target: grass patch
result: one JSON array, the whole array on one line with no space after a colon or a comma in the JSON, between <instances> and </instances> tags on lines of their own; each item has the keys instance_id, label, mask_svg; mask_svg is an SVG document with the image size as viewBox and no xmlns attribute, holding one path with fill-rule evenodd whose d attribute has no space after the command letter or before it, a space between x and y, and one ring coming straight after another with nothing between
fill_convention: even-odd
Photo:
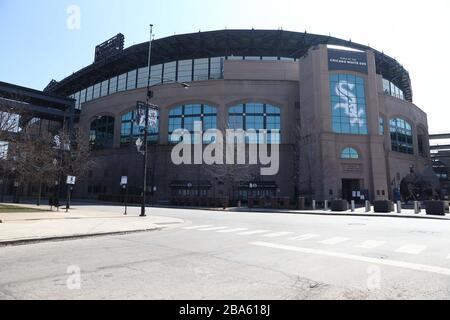
<instances>
[{"instance_id":1,"label":"grass patch","mask_svg":"<svg viewBox=\"0 0 450 320\"><path fill-rule=\"evenodd\" d=\"M32 208L22 207L10 205L0 205L0 213L6 213L25 212L41 212L46 210L41 210Z\"/></svg>"}]
</instances>

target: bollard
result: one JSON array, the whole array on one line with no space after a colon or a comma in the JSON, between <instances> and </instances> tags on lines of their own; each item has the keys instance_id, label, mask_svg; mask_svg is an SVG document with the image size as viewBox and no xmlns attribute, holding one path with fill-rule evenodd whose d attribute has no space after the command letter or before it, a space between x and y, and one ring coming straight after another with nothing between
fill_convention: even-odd
<instances>
[{"instance_id":1,"label":"bollard","mask_svg":"<svg viewBox=\"0 0 450 320\"><path fill-rule=\"evenodd\" d=\"M419 214L421 211L419 207L419 203L420 202L416 201L414 203L414 210L415 214Z\"/></svg>"},{"instance_id":2,"label":"bollard","mask_svg":"<svg viewBox=\"0 0 450 320\"><path fill-rule=\"evenodd\" d=\"M397 213L400 214L402 213L402 206L401 201L397 201Z\"/></svg>"},{"instance_id":3,"label":"bollard","mask_svg":"<svg viewBox=\"0 0 450 320\"><path fill-rule=\"evenodd\" d=\"M329 204L327 203L329 203L328 200L325 200L324 203L324 210L327 211L328 211Z\"/></svg>"},{"instance_id":4,"label":"bollard","mask_svg":"<svg viewBox=\"0 0 450 320\"><path fill-rule=\"evenodd\" d=\"M351 202L351 212L355 212L355 202L353 199Z\"/></svg>"},{"instance_id":5,"label":"bollard","mask_svg":"<svg viewBox=\"0 0 450 320\"><path fill-rule=\"evenodd\" d=\"M365 212L367 213L371 212L371 205L370 201L366 201L365 204Z\"/></svg>"},{"instance_id":6,"label":"bollard","mask_svg":"<svg viewBox=\"0 0 450 320\"><path fill-rule=\"evenodd\" d=\"M316 200L312 200L312 206L313 210L316 210Z\"/></svg>"},{"instance_id":7,"label":"bollard","mask_svg":"<svg viewBox=\"0 0 450 320\"><path fill-rule=\"evenodd\" d=\"M238 208L241 208L242 207L242 203L240 199L238 202Z\"/></svg>"}]
</instances>

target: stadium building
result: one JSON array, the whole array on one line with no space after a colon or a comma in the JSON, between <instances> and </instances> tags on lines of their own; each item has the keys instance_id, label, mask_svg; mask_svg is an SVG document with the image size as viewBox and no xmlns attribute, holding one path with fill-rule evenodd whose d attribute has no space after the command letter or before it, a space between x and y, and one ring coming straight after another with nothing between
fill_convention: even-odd
<instances>
[{"instance_id":1,"label":"stadium building","mask_svg":"<svg viewBox=\"0 0 450 320\"><path fill-rule=\"evenodd\" d=\"M332 37L279 30L223 30L180 35L154 40L152 46L150 80L153 96L150 102L159 107L159 128L149 134L148 192L152 194L155 201L167 201L174 197L196 197L209 198L226 196L235 199L305 196L319 201L339 198L360 200L393 198L401 180L413 170L420 171L430 164L427 116L414 102L409 74L396 60L370 47ZM149 42L123 49L123 36L119 35L96 48L96 62L58 82L52 81L45 91L75 99L77 109L81 110L80 125L89 134L93 156L98 160L96 168L76 188L77 196L112 199L121 193L120 181L122 176L128 176L130 195L140 195L143 158L134 144L143 135L134 122L137 101L145 101L147 96ZM181 127L192 132L194 121L202 121L204 129L232 129L281 130L280 141L270 141L280 146L280 170L276 176L262 176L250 168L228 168L215 171L205 165L173 165L170 155L175 142L172 133ZM189 89L181 87L179 83L189 83Z\"/></svg>"}]
</instances>

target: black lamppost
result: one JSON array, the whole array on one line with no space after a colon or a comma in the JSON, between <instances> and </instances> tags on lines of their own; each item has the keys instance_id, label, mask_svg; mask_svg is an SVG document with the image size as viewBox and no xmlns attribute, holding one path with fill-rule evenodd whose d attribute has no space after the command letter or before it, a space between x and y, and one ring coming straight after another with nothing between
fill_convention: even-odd
<instances>
[{"instance_id":1,"label":"black lamppost","mask_svg":"<svg viewBox=\"0 0 450 320\"><path fill-rule=\"evenodd\" d=\"M147 90L146 103L142 103L138 102L138 110L142 113L142 106L144 109L144 116L145 118L143 131L144 135L143 143L144 149L142 152L144 157L143 166L143 177L141 199L141 212L140 217L146 217L146 203L147 181L148 150L149 117L150 108L151 109L158 111L158 106L150 104L150 99L153 98L153 91L149 90L153 87L161 84L150 86L151 74L151 58L153 38L153 24L150 24L150 39L149 43L148 64L148 73ZM162 83L170 82L175 83L180 85L184 88L189 88L189 85L185 83L180 83L172 79L166 79L162 77L158 79L160 79Z\"/></svg>"}]
</instances>

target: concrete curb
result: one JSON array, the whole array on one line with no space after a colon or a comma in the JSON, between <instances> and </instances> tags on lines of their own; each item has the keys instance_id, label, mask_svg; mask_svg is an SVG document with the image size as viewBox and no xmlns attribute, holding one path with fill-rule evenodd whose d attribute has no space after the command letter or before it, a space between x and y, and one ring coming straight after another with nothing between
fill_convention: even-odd
<instances>
[{"instance_id":1,"label":"concrete curb","mask_svg":"<svg viewBox=\"0 0 450 320\"><path fill-rule=\"evenodd\" d=\"M322 212L296 211L297 212L279 210L273 211L258 209L252 209L252 211L238 210L233 211L236 212L241 212L264 213L275 213L297 215L313 215L326 216L365 217L393 218L410 219L420 219L437 220L450 221L450 217L446 216L431 216L411 215L389 214L384 215L376 213L369 214L367 213L359 213L347 212L343 213L335 212L330 212L332 211L326 213Z\"/></svg>"},{"instance_id":2,"label":"concrete curb","mask_svg":"<svg viewBox=\"0 0 450 320\"><path fill-rule=\"evenodd\" d=\"M160 206L161 208L174 209L194 210L205 211L211 211L225 213L231 213L235 212L242 213L271 213L280 214L303 215L313 215L326 216L359 217L370 217L391 218L414 219L442 220L446 221L446 220L450 221L450 215L444 216L405 215L397 214L384 214L373 213L339 212L334 212L330 211L325 213L326 212L302 211L293 211L281 210L277 209L275 210L267 209L229 208L225 210L215 208L193 207L172 207Z\"/></svg>"},{"instance_id":3,"label":"concrete curb","mask_svg":"<svg viewBox=\"0 0 450 320\"><path fill-rule=\"evenodd\" d=\"M14 246L18 246L38 243L60 241L64 241L81 239L97 237L108 236L114 236L131 234L136 233L141 233L155 231L159 231L163 229L163 227L155 227L155 228L139 230L125 231L110 232L87 234L74 235L60 236L48 237L36 238L24 239L12 240L0 241L0 247Z\"/></svg>"}]
</instances>

